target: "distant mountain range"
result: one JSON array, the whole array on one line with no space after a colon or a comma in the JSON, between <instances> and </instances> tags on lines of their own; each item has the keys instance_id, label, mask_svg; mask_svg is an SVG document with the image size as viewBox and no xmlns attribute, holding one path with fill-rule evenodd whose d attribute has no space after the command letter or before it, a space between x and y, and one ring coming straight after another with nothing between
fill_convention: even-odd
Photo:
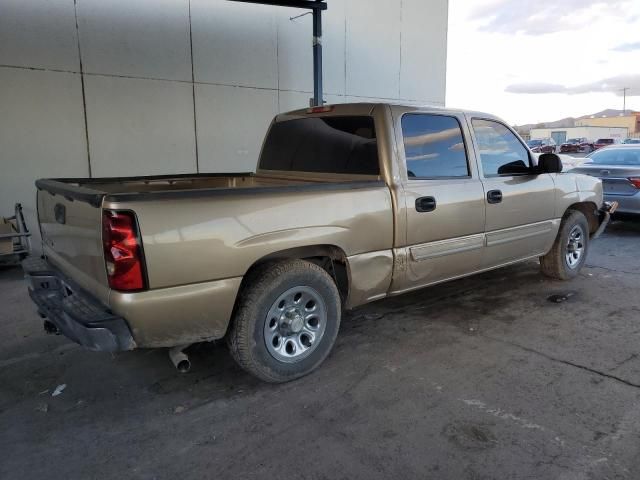
<instances>
[{"instance_id":1,"label":"distant mountain range","mask_svg":"<svg viewBox=\"0 0 640 480\"><path fill-rule=\"evenodd\" d=\"M582 116L577 118L569 117L550 122L545 122L534 124L519 125L515 127L517 131L527 132L533 128L557 128L574 127L577 120L586 119L586 118L608 116L606 117L618 116L623 113L623 110L611 109L608 109L592 114ZM625 112L630 113L630 109Z\"/></svg>"}]
</instances>

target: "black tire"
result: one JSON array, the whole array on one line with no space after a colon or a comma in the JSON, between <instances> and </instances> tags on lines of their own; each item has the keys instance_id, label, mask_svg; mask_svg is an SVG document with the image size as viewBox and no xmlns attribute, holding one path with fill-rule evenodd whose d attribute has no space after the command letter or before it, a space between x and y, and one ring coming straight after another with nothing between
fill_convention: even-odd
<instances>
[{"instance_id":1,"label":"black tire","mask_svg":"<svg viewBox=\"0 0 640 480\"><path fill-rule=\"evenodd\" d=\"M235 360L243 369L266 382L277 383L293 380L308 374L318 367L328 356L334 344L339 330L341 315L341 299L334 280L324 269L313 263L302 260L290 260L281 262L265 264L248 275L241 292L227 339L230 352ZM326 309L326 324L324 332L308 356L291 363L286 363L275 358L267 347L265 337L265 326L270 309L282 294L295 287L310 287L320 295Z\"/></svg>"},{"instance_id":2,"label":"black tire","mask_svg":"<svg viewBox=\"0 0 640 480\"><path fill-rule=\"evenodd\" d=\"M558 234L550 251L539 259L542 273L551 278L562 280L568 280L573 278L578 275L585 262L589 247L589 227L588 222L583 213L575 210L568 210L561 223ZM570 250L569 243L570 236L576 229L581 229L581 244L582 252L575 264L570 265L567 256Z\"/></svg>"}]
</instances>

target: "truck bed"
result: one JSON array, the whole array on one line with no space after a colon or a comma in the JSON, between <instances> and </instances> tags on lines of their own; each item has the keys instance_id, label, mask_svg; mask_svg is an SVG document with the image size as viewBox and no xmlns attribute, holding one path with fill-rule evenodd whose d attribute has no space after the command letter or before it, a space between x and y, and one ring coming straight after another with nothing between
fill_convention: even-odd
<instances>
[{"instance_id":1,"label":"truck bed","mask_svg":"<svg viewBox=\"0 0 640 480\"><path fill-rule=\"evenodd\" d=\"M114 202L121 201L149 200L159 198L176 198L188 196L204 196L234 194L254 194L285 189L289 191L302 189L307 190L329 190L352 189L360 187L370 187L383 182L374 180L348 180L306 179L259 175L251 173L229 173L227 174L195 174L104 178L69 178L41 179L36 181L37 188L55 195L60 195L69 200L80 200L96 207L101 206L103 200Z\"/></svg>"}]
</instances>

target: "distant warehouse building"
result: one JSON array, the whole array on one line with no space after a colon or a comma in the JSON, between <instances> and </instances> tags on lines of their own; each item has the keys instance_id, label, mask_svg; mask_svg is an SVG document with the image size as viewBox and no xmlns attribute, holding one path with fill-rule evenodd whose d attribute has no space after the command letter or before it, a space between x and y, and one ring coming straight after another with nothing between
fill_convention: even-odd
<instances>
[{"instance_id":1,"label":"distant warehouse building","mask_svg":"<svg viewBox=\"0 0 640 480\"><path fill-rule=\"evenodd\" d=\"M591 142L601 138L613 138L621 142L628 137L630 132L628 127L588 126L578 126L574 127L546 128L533 128L530 132L530 138L534 139L553 138L558 145L563 144L567 139L587 137Z\"/></svg>"},{"instance_id":2,"label":"distant warehouse building","mask_svg":"<svg viewBox=\"0 0 640 480\"><path fill-rule=\"evenodd\" d=\"M628 130L628 135L632 137L636 136L640 136L640 112L632 112L628 115L606 116L594 116L587 118L583 118L576 121L576 126L589 126L612 127L626 127Z\"/></svg>"}]
</instances>

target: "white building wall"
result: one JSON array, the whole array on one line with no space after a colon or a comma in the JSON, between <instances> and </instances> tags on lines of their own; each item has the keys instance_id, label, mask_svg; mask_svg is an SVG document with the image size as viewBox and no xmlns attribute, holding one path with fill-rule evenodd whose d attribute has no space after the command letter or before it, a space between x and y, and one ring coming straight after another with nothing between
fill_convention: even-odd
<instances>
[{"instance_id":1,"label":"white building wall","mask_svg":"<svg viewBox=\"0 0 640 480\"><path fill-rule=\"evenodd\" d=\"M530 134L531 139L551 138L553 132L566 132L566 139L584 137L592 141L594 141L600 138L612 138L620 140L624 140L628 135L628 129L625 127L605 127L586 126L582 127L548 128L539 128L531 129Z\"/></svg>"},{"instance_id":2,"label":"white building wall","mask_svg":"<svg viewBox=\"0 0 640 480\"><path fill-rule=\"evenodd\" d=\"M23 203L29 226L36 235L34 179L45 177L72 177L244 171L254 170L263 136L271 118L279 112L307 106L312 93L311 15L289 19L306 11L213 0L0 0L0 215L11 215L15 201ZM328 0L328 10L323 13L325 98L329 103L375 100L444 105L446 69L447 0Z\"/></svg>"}]
</instances>

